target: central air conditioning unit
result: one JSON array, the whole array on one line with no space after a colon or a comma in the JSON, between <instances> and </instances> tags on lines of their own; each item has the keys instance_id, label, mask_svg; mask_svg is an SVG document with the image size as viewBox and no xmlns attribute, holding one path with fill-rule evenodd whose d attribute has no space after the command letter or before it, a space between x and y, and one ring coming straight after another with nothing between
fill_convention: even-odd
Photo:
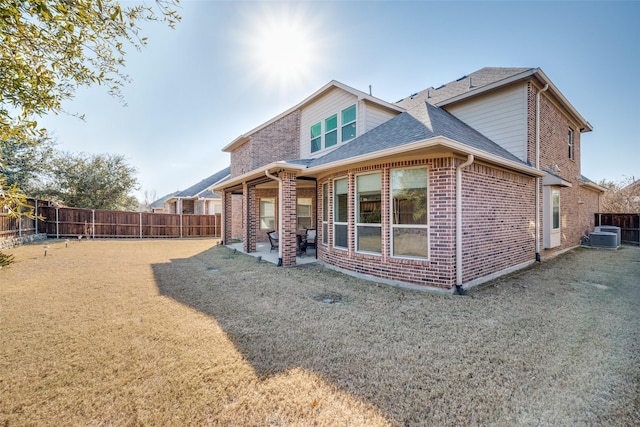
<instances>
[{"instance_id":1,"label":"central air conditioning unit","mask_svg":"<svg viewBox=\"0 0 640 427\"><path fill-rule=\"evenodd\" d=\"M590 244L592 247L603 248L615 249L619 246L617 242L618 242L618 236L616 233L604 232L594 232L590 234Z\"/></svg>"},{"instance_id":2,"label":"central air conditioning unit","mask_svg":"<svg viewBox=\"0 0 640 427\"><path fill-rule=\"evenodd\" d=\"M609 226L605 225L603 226L597 226L594 231L597 232L613 233L617 234L617 246L621 246L621 228L616 226Z\"/></svg>"}]
</instances>

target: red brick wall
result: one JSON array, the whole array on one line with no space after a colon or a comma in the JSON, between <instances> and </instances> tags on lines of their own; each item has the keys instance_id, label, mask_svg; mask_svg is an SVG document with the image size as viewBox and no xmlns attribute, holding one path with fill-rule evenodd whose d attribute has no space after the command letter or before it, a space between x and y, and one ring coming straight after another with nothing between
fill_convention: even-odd
<instances>
[{"instance_id":1,"label":"red brick wall","mask_svg":"<svg viewBox=\"0 0 640 427\"><path fill-rule=\"evenodd\" d=\"M541 210L540 247L543 258L578 245L581 237L587 230L593 230L593 215L599 207L598 193L584 188L580 185L581 167L581 135L578 124L572 121L566 113L559 108L559 103L547 92L542 93L540 100L540 168L554 169L557 164L558 171L556 175L571 183L571 187L560 187L561 242L560 246L550 249L544 249L543 242L542 210L543 206L542 185L540 190ZM536 94L540 88L529 83L529 121L528 144L530 162L535 165L535 107ZM568 129L573 129L573 159L569 159L568 146Z\"/></svg>"},{"instance_id":2,"label":"red brick wall","mask_svg":"<svg viewBox=\"0 0 640 427\"><path fill-rule=\"evenodd\" d=\"M300 143L299 139L300 131L300 111L295 111L280 119L251 135L249 140L231 153L231 177L235 177L241 175L259 167L276 161L285 160L296 159L300 157Z\"/></svg>"},{"instance_id":3,"label":"red brick wall","mask_svg":"<svg viewBox=\"0 0 640 427\"><path fill-rule=\"evenodd\" d=\"M358 273L382 278L388 280L449 289L455 282L455 199L453 191L455 187L455 171L452 157L441 159L424 159L378 165L341 171L321 179L318 183L321 189L324 182L330 182L328 206L330 226L328 227L329 245L322 244L322 227L318 228L317 244L318 250L318 258L329 264ZM426 164L429 168L430 189L429 193L430 213L430 259L426 261L392 258L390 254L389 195L389 168L418 166ZM382 255L361 254L355 251L354 209L353 186L355 175L368 171L382 171ZM333 178L349 177L350 198L348 198L350 208L348 250L337 249L332 247L333 233L331 225L333 218ZM322 218L322 192L318 191L317 212L318 218Z\"/></svg>"},{"instance_id":4,"label":"red brick wall","mask_svg":"<svg viewBox=\"0 0 640 427\"><path fill-rule=\"evenodd\" d=\"M475 163L462 171L462 223L463 283L468 282L535 259L535 179Z\"/></svg>"}]
</instances>

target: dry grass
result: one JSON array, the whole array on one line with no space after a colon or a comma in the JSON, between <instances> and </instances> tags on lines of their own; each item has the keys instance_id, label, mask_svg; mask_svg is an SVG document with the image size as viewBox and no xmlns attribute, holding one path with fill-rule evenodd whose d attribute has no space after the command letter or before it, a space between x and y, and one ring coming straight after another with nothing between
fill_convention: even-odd
<instances>
[{"instance_id":1,"label":"dry grass","mask_svg":"<svg viewBox=\"0 0 640 427\"><path fill-rule=\"evenodd\" d=\"M230 251L211 240L161 240L153 241L93 241L68 243L52 241L46 258L40 244L10 250L18 262L0 271L0 425L543 425L637 425L640 418L640 248L625 248L617 252L578 250L472 291L468 297L434 295L381 286L310 266L302 268L279 268Z\"/></svg>"}]
</instances>

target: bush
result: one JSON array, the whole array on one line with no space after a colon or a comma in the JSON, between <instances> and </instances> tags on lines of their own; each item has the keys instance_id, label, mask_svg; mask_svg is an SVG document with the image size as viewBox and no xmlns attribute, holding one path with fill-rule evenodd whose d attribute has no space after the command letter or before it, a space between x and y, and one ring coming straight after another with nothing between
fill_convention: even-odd
<instances>
[{"instance_id":1,"label":"bush","mask_svg":"<svg viewBox=\"0 0 640 427\"><path fill-rule=\"evenodd\" d=\"M9 255L2 252L0 252L0 268L7 266L13 263L14 261L14 257L13 255Z\"/></svg>"}]
</instances>

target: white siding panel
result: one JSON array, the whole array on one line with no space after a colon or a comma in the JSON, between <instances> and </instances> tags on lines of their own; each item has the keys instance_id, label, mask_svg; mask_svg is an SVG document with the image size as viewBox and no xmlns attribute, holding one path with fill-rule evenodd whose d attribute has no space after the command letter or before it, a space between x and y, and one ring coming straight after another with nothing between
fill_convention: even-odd
<instances>
[{"instance_id":1,"label":"white siding panel","mask_svg":"<svg viewBox=\"0 0 640 427\"><path fill-rule=\"evenodd\" d=\"M458 118L524 161L527 161L527 94L526 85L517 85L497 92L475 98L459 105L446 106L445 109Z\"/></svg>"},{"instance_id":2,"label":"white siding panel","mask_svg":"<svg viewBox=\"0 0 640 427\"><path fill-rule=\"evenodd\" d=\"M382 109L374 105L367 103L361 103L367 109L363 111L365 120L364 127L364 132L367 132L392 118L399 113L393 113Z\"/></svg>"},{"instance_id":3,"label":"white siding panel","mask_svg":"<svg viewBox=\"0 0 640 427\"><path fill-rule=\"evenodd\" d=\"M336 87L311 104L301 110L300 134L300 150L301 158L317 157L319 153L323 153L325 149L311 154L310 147L310 127L318 122L322 122L322 131L324 134L324 120L334 114L338 114L339 128L342 124L340 122L340 112L344 109L354 104L358 104L356 108L357 112L357 135L361 135L360 108L360 104L356 96L337 88ZM336 147L341 145L340 139Z\"/></svg>"}]
</instances>

